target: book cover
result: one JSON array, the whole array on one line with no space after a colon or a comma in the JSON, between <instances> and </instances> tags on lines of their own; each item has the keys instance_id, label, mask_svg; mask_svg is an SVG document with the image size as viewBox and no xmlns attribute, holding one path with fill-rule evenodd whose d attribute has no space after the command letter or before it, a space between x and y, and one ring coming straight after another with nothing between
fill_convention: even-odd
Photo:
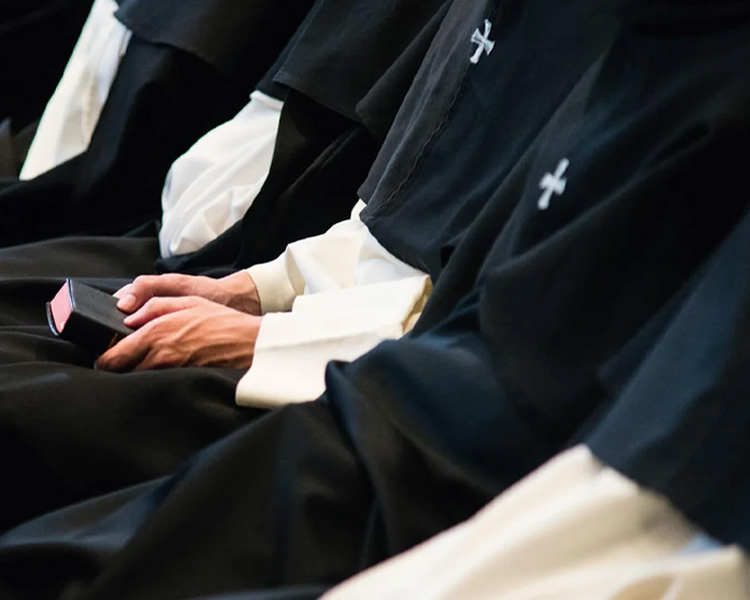
<instances>
[{"instance_id":1,"label":"book cover","mask_svg":"<svg viewBox=\"0 0 750 600\"><path fill-rule=\"evenodd\" d=\"M111 295L74 279L68 279L52 300L46 304L47 320L53 333L82 347L97 356L103 353L124 337L134 331L123 323L126 315L117 308L117 299Z\"/></svg>"}]
</instances>

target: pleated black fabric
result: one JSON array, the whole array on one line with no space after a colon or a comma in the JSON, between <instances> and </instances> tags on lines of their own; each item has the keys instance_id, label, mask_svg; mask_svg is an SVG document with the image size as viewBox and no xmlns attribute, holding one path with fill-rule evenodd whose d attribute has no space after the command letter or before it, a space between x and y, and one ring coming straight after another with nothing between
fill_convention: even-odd
<instances>
[{"instance_id":1,"label":"pleated black fabric","mask_svg":"<svg viewBox=\"0 0 750 600\"><path fill-rule=\"evenodd\" d=\"M750 547L750 522L747 509L750 490L747 474L749 417L747 404L748 306L747 260L750 256L748 244L750 216L746 215L701 271L690 281L636 342L612 359L603 371L603 379L619 394L591 428L585 441L601 459L639 483L664 495L693 522L725 543L738 543L746 550Z\"/></svg>"},{"instance_id":2,"label":"pleated black fabric","mask_svg":"<svg viewBox=\"0 0 750 600\"><path fill-rule=\"evenodd\" d=\"M410 83L437 28L450 4L449 0L416 1L384 0L376 4L352 3L346 0L327 0L316 4L309 19L303 24L304 30L276 75L275 80L293 88L319 103L355 121L361 119L356 107L385 74L397 71L400 77Z\"/></svg>"},{"instance_id":3,"label":"pleated black fabric","mask_svg":"<svg viewBox=\"0 0 750 600\"><path fill-rule=\"evenodd\" d=\"M741 176L742 148L750 131L743 109L750 93L750 80L738 75L749 49L743 41L748 19L707 33L679 36L633 26L607 56L606 60L583 78L585 95L572 94L489 205L452 258L455 275L442 289L453 287L474 268L489 239L497 239L480 275L488 294L481 308L484 326L498 355L497 367L506 385L530 403L529 412L545 414L546 407L560 406L567 413L588 413L591 401L602 395L596 371L679 290L738 221L748 206ZM551 195L547 208L540 207L545 177L559 170L563 160L567 161L565 192ZM726 55L719 69L714 63L715 51ZM496 223L505 223L497 238ZM719 205L710 200L718 195L722 199ZM563 424L565 419L544 419Z\"/></svg>"},{"instance_id":4,"label":"pleated black fabric","mask_svg":"<svg viewBox=\"0 0 750 600\"><path fill-rule=\"evenodd\" d=\"M634 341L613 356L601 371L601 378L616 398L591 427L586 441L600 458L640 483L663 494L692 521L722 541L750 548L750 521L747 510L750 487L745 471L748 458L747 360L748 356L748 271L750 214L747 210L721 244ZM727 206L743 203L742 150L750 133L746 110L750 82L738 66L747 60L747 40L750 18L750 3L726 1L708 5L687 2L677 8L674 2L654 2L631 15L634 30L668 48L688 32L694 40L702 40L699 51L684 57L697 73L702 72L714 86L728 88L722 102L708 102L709 93L696 94L694 85L686 89L703 100L693 140L684 139L683 152L695 155L690 171L672 171L684 196L702 202L710 216L698 228L715 225ZM701 153L701 146L720 148L712 161ZM722 52L721 69L706 54ZM678 19L669 19L676 8Z\"/></svg>"},{"instance_id":5,"label":"pleated black fabric","mask_svg":"<svg viewBox=\"0 0 750 600\"><path fill-rule=\"evenodd\" d=\"M7 533L0 540L0 588L9 598L21 593L51 599L61 593L88 598L176 598L303 585L328 586L463 519L547 456L537 437L510 404L496 401L504 393L497 383L470 309L423 342L388 343L352 366L329 368L326 400L276 410L203 452L172 477L125 490L48 516ZM29 578L32 569L45 571L44 577ZM432 393L438 385L443 392L436 397ZM68 542L56 536L64 530Z\"/></svg>"},{"instance_id":6,"label":"pleated black fabric","mask_svg":"<svg viewBox=\"0 0 750 600\"><path fill-rule=\"evenodd\" d=\"M308 0L281 1L271 3L260 0L120 0L116 17L139 37L154 43L168 45L200 58L229 78L243 77L250 86L265 74L306 16L313 2Z\"/></svg>"}]
</instances>

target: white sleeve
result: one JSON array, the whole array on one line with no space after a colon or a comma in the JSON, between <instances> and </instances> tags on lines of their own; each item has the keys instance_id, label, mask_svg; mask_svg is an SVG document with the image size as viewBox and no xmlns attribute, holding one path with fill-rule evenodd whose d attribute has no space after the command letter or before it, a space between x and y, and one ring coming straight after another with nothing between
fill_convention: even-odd
<instances>
[{"instance_id":1,"label":"white sleeve","mask_svg":"<svg viewBox=\"0 0 750 600\"><path fill-rule=\"evenodd\" d=\"M405 598L416 600L699 600L740 600L748 597L748 561L738 547L723 547L707 538L664 499L641 488L612 469L600 464L585 447L577 447L556 458L503 494L468 521L408 551L349 580L324 596L324 600L365 600ZM697 538L704 538L707 543L695 544Z\"/></svg>"},{"instance_id":2,"label":"white sleeve","mask_svg":"<svg viewBox=\"0 0 750 600\"><path fill-rule=\"evenodd\" d=\"M257 196L269 173L274 150L283 103L258 91L251 93L250 101L234 118L206 134L185 153L174 162L167 176L162 196L163 218L159 237L162 257L189 253L197 250L228 229L243 216Z\"/></svg>"},{"instance_id":3,"label":"white sleeve","mask_svg":"<svg viewBox=\"0 0 750 600\"><path fill-rule=\"evenodd\" d=\"M20 175L20 179L30 179L47 171L86 150L88 146L131 36L131 32L115 19L114 14L118 8L116 0L95 0L88 18L61 79L43 114Z\"/></svg>"},{"instance_id":4,"label":"white sleeve","mask_svg":"<svg viewBox=\"0 0 750 600\"><path fill-rule=\"evenodd\" d=\"M399 260L381 246L358 217L363 204L359 202L350 220L339 223L322 235L291 244L276 261L247 269L257 287L264 316L256 344L253 365L237 386L238 404L266 407L315 399L325 390L324 373L327 363L332 360L353 360L384 340L399 337L410 329L418 317L431 291L431 283L427 275Z\"/></svg>"},{"instance_id":5,"label":"white sleeve","mask_svg":"<svg viewBox=\"0 0 750 600\"><path fill-rule=\"evenodd\" d=\"M350 219L337 223L323 234L291 243L278 258L270 262L250 267L247 271L254 280L260 299L263 313L290 311L295 298L303 294L315 294L353 287L356 283L357 267L363 247L370 236L368 229L359 219L359 212L364 204L358 203Z\"/></svg>"}]
</instances>

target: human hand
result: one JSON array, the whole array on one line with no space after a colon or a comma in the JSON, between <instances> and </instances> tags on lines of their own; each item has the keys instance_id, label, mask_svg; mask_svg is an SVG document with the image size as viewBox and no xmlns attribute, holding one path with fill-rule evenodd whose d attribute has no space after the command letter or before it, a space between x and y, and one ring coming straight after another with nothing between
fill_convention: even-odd
<instances>
[{"instance_id":1,"label":"human hand","mask_svg":"<svg viewBox=\"0 0 750 600\"><path fill-rule=\"evenodd\" d=\"M203 298L249 314L260 315L260 300L254 283L250 275L243 270L223 278L217 279L208 277L177 274L149 275L140 276L114 294L119 300L117 307L123 312L132 313L142 307L151 299L157 297L184 297L193 296Z\"/></svg>"},{"instance_id":2,"label":"human hand","mask_svg":"<svg viewBox=\"0 0 750 600\"><path fill-rule=\"evenodd\" d=\"M262 318L195 296L173 298L153 298L147 302L136 312L126 317L125 324L137 329L99 357L96 363L98 369L118 372L193 366L210 366L248 369L252 363L255 345Z\"/></svg>"}]
</instances>

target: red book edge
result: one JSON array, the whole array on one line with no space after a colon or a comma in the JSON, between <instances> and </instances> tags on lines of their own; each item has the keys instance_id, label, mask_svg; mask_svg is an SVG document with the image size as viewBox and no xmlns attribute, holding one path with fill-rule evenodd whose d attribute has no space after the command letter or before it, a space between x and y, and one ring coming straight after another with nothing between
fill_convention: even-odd
<instances>
[{"instance_id":1,"label":"red book edge","mask_svg":"<svg viewBox=\"0 0 750 600\"><path fill-rule=\"evenodd\" d=\"M71 297L69 284L67 281L49 303L49 307L52 318L52 323L58 336L63 330L73 311L72 299Z\"/></svg>"}]
</instances>

